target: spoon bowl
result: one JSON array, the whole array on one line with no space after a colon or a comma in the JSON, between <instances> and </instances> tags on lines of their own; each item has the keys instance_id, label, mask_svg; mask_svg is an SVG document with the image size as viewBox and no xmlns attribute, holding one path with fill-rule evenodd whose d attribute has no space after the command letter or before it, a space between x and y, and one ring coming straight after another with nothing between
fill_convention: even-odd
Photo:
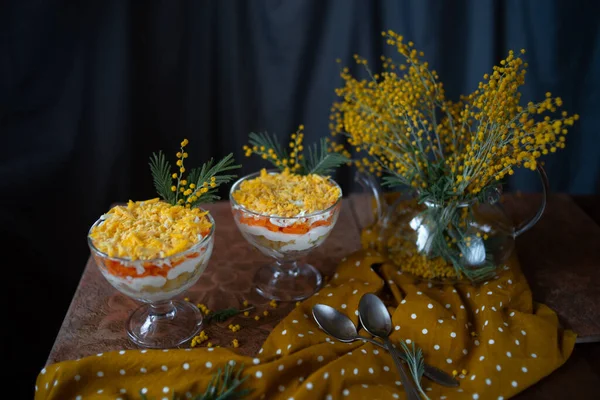
<instances>
[{"instance_id":1,"label":"spoon bowl","mask_svg":"<svg viewBox=\"0 0 600 400\"><path fill-rule=\"evenodd\" d=\"M389 336L392 331L392 322L388 311L384 303L376 295L370 294L365 294L361 299L359 303L359 316L362 326L371 334L381 338Z\"/></svg>"},{"instance_id":2,"label":"spoon bowl","mask_svg":"<svg viewBox=\"0 0 600 400\"><path fill-rule=\"evenodd\" d=\"M357 330L351 319L334 308L324 304L316 304L312 309L313 316L316 322L323 331L342 342L351 342L357 340L358 336Z\"/></svg>"}]
</instances>

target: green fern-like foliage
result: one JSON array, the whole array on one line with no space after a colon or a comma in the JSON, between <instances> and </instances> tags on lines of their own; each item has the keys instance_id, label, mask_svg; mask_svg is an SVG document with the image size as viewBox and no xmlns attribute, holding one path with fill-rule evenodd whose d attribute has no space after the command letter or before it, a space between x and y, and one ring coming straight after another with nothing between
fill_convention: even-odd
<instances>
[{"instance_id":1,"label":"green fern-like foliage","mask_svg":"<svg viewBox=\"0 0 600 400\"><path fill-rule=\"evenodd\" d=\"M193 206L203 203L209 203L221 199L216 195L217 189L220 185L228 183L238 176L234 174L224 174L224 172L240 168L240 165L235 165L232 152L231 153L216 163L212 158L201 167L192 169L188 177L189 181L194 183L196 188L188 196L188 198L194 196L198 197L189 203ZM205 187L209 190L201 194L201 187Z\"/></svg>"},{"instance_id":2,"label":"green fern-like foliage","mask_svg":"<svg viewBox=\"0 0 600 400\"><path fill-rule=\"evenodd\" d=\"M210 313L204 317L204 323L208 323L214 321L219 322L223 322L232 317L244 312L249 311L254 309L254 306L251 306L243 309L233 308L229 308L216 311Z\"/></svg>"},{"instance_id":3,"label":"green fern-like foliage","mask_svg":"<svg viewBox=\"0 0 600 400\"><path fill-rule=\"evenodd\" d=\"M157 153L153 153L150 159L150 163L149 163L153 179L154 185L158 195L166 202L173 204L175 203L175 194L171 189L172 184L171 171L171 164L167 161L164 152L160 151Z\"/></svg>"},{"instance_id":4,"label":"green fern-like foliage","mask_svg":"<svg viewBox=\"0 0 600 400\"><path fill-rule=\"evenodd\" d=\"M217 194L219 186L234 180L238 176L227 172L242 167L235 164L232 152L216 163L212 158L200 167L194 168L185 176L186 169L184 165L189 153L184 151L188 143L187 138L181 144L180 150L177 154L177 164L178 172L172 172L172 166L161 151L152 154L149 163L155 188L159 196L166 202L173 205L183 205L187 207L194 207L200 204L213 202L221 198Z\"/></svg>"},{"instance_id":5,"label":"green fern-like foliage","mask_svg":"<svg viewBox=\"0 0 600 400\"><path fill-rule=\"evenodd\" d=\"M289 157L287 150L281 146L275 135L264 132L257 133L252 131L249 135L249 145L257 149L256 154L263 156L263 154L267 156L267 159L271 158L273 165L282 170L286 168L281 161ZM272 149L273 153L276 157L269 157L270 155L267 149ZM281 162L276 163L277 159Z\"/></svg>"},{"instance_id":6,"label":"green fern-like foliage","mask_svg":"<svg viewBox=\"0 0 600 400\"><path fill-rule=\"evenodd\" d=\"M324 176L332 174L335 169L351 161L347 156L338 152L330 152L328 148L327 139L323 138L317 143L308 146L307 151L304 151L303 141L304 135L302 132L304 128L301 124L297 131L291 135L291 140L288 145L290 152L278 142L276 136L265 132L259 133L251 132L249 135L249 146L244 146L245 155L248 156L255 154L268 161L281 171L287 169L294 174L303 175L307 175L312 174Z\"/></svg>"},{"instance_id":7,"label":"green fern-like foliage","mask_svg":"<svg viewBox=\"0 0 600 400\"><path fill-rule=\"evenodd\" d=\"M301 162L302 168L305 174L328 175L332 174L335 169L349 162L350 161L345 155L338 153L328 151L327 140L324 138L320 140L320 147L316 143L308 147L308 152Z\"/></svg>"}]
</instances>

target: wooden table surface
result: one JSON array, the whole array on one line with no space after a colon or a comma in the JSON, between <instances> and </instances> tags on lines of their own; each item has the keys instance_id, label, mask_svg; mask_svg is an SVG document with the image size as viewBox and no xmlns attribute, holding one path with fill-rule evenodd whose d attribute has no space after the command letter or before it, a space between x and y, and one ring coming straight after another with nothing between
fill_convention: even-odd
<instances>
[{"instance_id":1,"label":"wooden table surface","mask_svg":"<svg viewBox=\"0 0 600 400\"><path fill-rule=\"evenodd\" d=\"M600 318L600 225L568 195L554 194L549 197L546 213L537 225L517 239L517 251L523 270L529 281L536 301L545 303L556 311L564 326L574 330L579 337L575 351L565 365L544 379L515 397L519 399L555 399L570 396L593 399L600 398L595 389L600 376L600 342ZM137 305L134 301L120 294L103 277L91 259L86 266L72 302L47 360L48 364L114 350L136 347L126 338L125 323L129 314ZM240 234L232 218L228 201L206 206L212 213L217 225L214 251L207 270L196 284L185 294L191 301L205 303L211 310L239 305L244 298L257 305L269 303L253 291L250 283L254 271L269 260L250 246ZM324 275L331 275L340 259L358 249L360 228L369 222L369 199L365 196L353 195L344 200L338 221L327 242L310 255L308 261L321 270ZM235 336L243 338L240 353L254 356L275 325L292 309L292 304L282 304L268 316L258 321L244 321L244 334ZM539 196L533 195L522 196L506 195L504 205L515 222L534 212L539 202ZM210 324L208 331L210 337L220 338L222 343L230 343L234 334L226 328L226 324Z\"/></svg>"}]
</instances>

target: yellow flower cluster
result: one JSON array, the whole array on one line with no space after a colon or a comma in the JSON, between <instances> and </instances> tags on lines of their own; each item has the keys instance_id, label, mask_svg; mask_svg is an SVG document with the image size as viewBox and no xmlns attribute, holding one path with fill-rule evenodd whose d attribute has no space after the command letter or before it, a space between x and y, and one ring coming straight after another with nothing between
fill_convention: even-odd
<instances>
[{"instance_id":1,"label":"yellow flower cluster","mask_svg":"<svg viewBox=\"0 0 600 400\"><path fill-rule=\"evenodd\" d=\"M307 175L296 175L287 170L280 173L268 173L264 168L258 177L243 181L238 190L231 194L236 203L254 212L270 216L291 217L308 214L326 209L334 205L341 196L341 189L325 177L313 174Z\"/></svg>"},{"instance_id":2,"label":"yellow flower cluster","mask_svg":"<svg viewBox=\"0 0 600 400\"><path fill-rule=\"evenodd\" d=\"M418 203L417 199L411 199L402 202L396 206L404 212L394 213L386 226L374 225L370 229L364 230L361 236L361 241L363 248L372 248L386 255L400 270L416 276L430 280L459 280L463 277L458 275L452 263L445 260L441 257L430 258L419 253L415 244L414 232L408 222L411 216L423 211L424 207ZM449 246L456 246L449 239Z\"/></svg>"},{"instance_id":3,"label":"yellow flower cluster","mask_svg":"<svg viewBox=\"0 0 600 400\"><path fill-rule=\"evenodd\" d=\"M235 348L239 348L239 343L238 339L233 339L232 342L232 347Z\"/></svg>"},{"instance_id":4,"label":"yellow flower cluster","mask_svg":"<svg viewBox=\"0 0 600 400\"><path fill-rule=\"evenodd\" d=\"M565 147L565 137L568 128L580 117L576 114L571 116L564 110L557 118L542 114L555 113L562 104L562 100L548 92L544 100L538 103L529 102L525 108L519 105L520 98L519 87L524 84L527 65L510 50L508 57L500 62L500 66L494 66L492 75L484 74L484 80L475 92L467 97L450 111L453 120L468 126L469 121L478 121L473 127L468 136L459 137L459 151L448 154L445 164L454 175L457 192L465 191L476 194L492 183L514 173L514 167L524 167L535 171L540 157ZM451 142L452 138L447 136L445 142Z\"/></svg>"},{"instance_id":5,"label":"yellow flower cluster","mask_svg":"<svg viewBox=\"0 0 600 400\"><path fill-rule=\"evenodd\" d=\"M229 324L228 327L232 332L236 332L240 330L241 328L239 324L233 325L234 324Z\"/></svg>"},{"instance_id":6,"label":"yellow flower cluster","mask_svg":"<svg viewBox=\"0 0 600 400\"><path fill-rule=\"evenodd\" d=\"M373 227L370 234L364 235L362 239L363 247L368 248L375 243L378 251L384 251L389 259L401 270L410 274L427 279L434 280L452 280L459 279L455 269L452 264L439 257L431 259L418 253L414 241L406 240L410 236L410 232L406 231L402 231L402 225L396 224L392 224L397 230L385 243L378 240L379 233Z\"/></svg>"},{"instance_id":7,"label":"yellow flower cluster","mask_svg":"<svg viewBox=\"0 0 600 400\"><path fill-rule=\"evenodd\" d=\"M198 187L193 183L189 182L185 179L183 179L183 175L186 170L184 164L184 159L188 157L188 153L183 150L189 143L188 139L184 139L181 143L180 151L176 153L177 160L176 164L179 168L179 173L172 173L172 179L177 181L171 187L171 191L176 192L178 197L182 197L177 199L177 204L185 205L189 209L192 203L197 200L200 195L208 192L209 188L213 188L216 187L216 176L211 177L211 182L203 182L202 186Z\"/></svg>"},{"instance_id":8,"label":"yellow flower cluster","mask_svg":"<svg viewBox=\"0 0 600 400\"><path fill-rule=\"evenodd\" d=\"M394 264L400 267L404 271L417 276L433 280L437 279L444 280L451 280L458 279L455 268L441 257L430 259L423 255L417 253L414 243L404 240L397 240L393 247L388 250L390 258Z\"/></svg>"},{"instance_id":9,"label":"yellow flower cluster","mask_svg":"<svg viewBox=\"0 0 600 400\"><path fill-rule=\"evenodd\" d=\"M299 125L298 130L291 135L291 139L288 145L290 149L289 156L285 157L278 155L275 149L271 147L259 146L256 145L252 146L244 145L243 149L246 157L250 157L253 153L259 155L262 159L269 160L278 167L286 168L291 172L298 172L302 167L300 162L305 156L301 153L304 149L303 143L304 135L304 125Z\"/></svg>"},{"instance_id":10,"label":"yellow flower cluster","mask_svg":"<svg viewBox=\"0 0 600 400\"><path fill-rule=\"evenodd\" d=\"M543 101L520 106L520 88L524 83L527 64L512 51L484 79L476 91L455 101L446 99L444 88L435 70L431 70L427 62L422 60L423 53L416 50L412 42L405 43L403 37L392 31L382 33L389 45L394 46L404 61L397 64L389 58L382 57L383 72L373 75L364 59L356 55L356 63L364 66L370 76L370 80L357 80L350 73L348 68L342 68L341 75L345 85L335 91L341 100L333 104L330 125L331 134L347 136L347 144L339 143L332 145L333 150L348 155L348 146L357 151L365 151L367 155L354 161L358 168L380 176L383 172L392 177L395 183L408 185L424 190L438 183L441 177L452 183L447 188L446 197L464 198L478 193L491 184L513 173L516 167L537 168L539 157L565 147L566 130L580 117L564 112L552 117L562 105L562 100L548 93Z\"/></svg>"},{"instance_id":11,"label":"yellow flower cluster","mask_svg":"<svg viewBox=\"0 0 600 400\"><path fill-rule=\"evenodd\" d=\"M200 311L205 315L208 315L211 311L207 306L202 303L198 303L197 306Z\"/></svg>"},{"instance_id":12,"label":"yellow flower cluster","mask_svg":"<svg viewBox=\"0 0 600 400\"><path fill-rule=\"evenodd\" d=\"M191 347L196 347L196 346L201 344L209 339L209 338L205 331L203 330L202 330L199 335L193 337L191 343ZM213 347L211 346L213 345L209 346L207 347Z\"/></svg>"},{"instance_id":13,"label":"yellow flower cluster","mask_svg":"<svg viewBox=\"0 0 600 400\"><path fill-rule=\"evenodd\" d=\"M452 374L454 377L459 376L460 378L464 378L468 373L468 371L466 369L462 369L459 374L459 371L455 370L452 371Z\"/></svg>"}]
</instances>

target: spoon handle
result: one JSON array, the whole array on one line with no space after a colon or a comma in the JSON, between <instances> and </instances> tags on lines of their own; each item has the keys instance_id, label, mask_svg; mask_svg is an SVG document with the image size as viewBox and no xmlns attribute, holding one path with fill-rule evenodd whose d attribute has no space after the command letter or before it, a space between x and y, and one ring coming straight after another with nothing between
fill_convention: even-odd
<instances>
[{"instance_id":1,"label":"spoon handle","mask_svg":"<svg viewBox=\"0 0 600 400\"><path fill-rule=\"evenodd\" d=\"M407 374L401 361L398 354L387 337L384 337L383 339L386 346L391 355L396 367L400 374L401 381L404 387L408 400L420 400L421 398L416 388L414 383Z\"/></svg>"},{"instance_id":2,"label":"spoon handle","mask_svg":"<svg viewBox=\"0 0 600 400\"><path fill-rule=\"evenodd\" d=\"M424 364L424 375L431 380L441 385L449 387L455 387L459 386L459 382L449 374L442 370L428 364ZM359 340L365 341L373 344L387 350L387 347L378 341L368 337L362 336L358 336ZM396 349L396 353L402 360L406 361L405 353Z\"/></svg>"}]
</instances>

